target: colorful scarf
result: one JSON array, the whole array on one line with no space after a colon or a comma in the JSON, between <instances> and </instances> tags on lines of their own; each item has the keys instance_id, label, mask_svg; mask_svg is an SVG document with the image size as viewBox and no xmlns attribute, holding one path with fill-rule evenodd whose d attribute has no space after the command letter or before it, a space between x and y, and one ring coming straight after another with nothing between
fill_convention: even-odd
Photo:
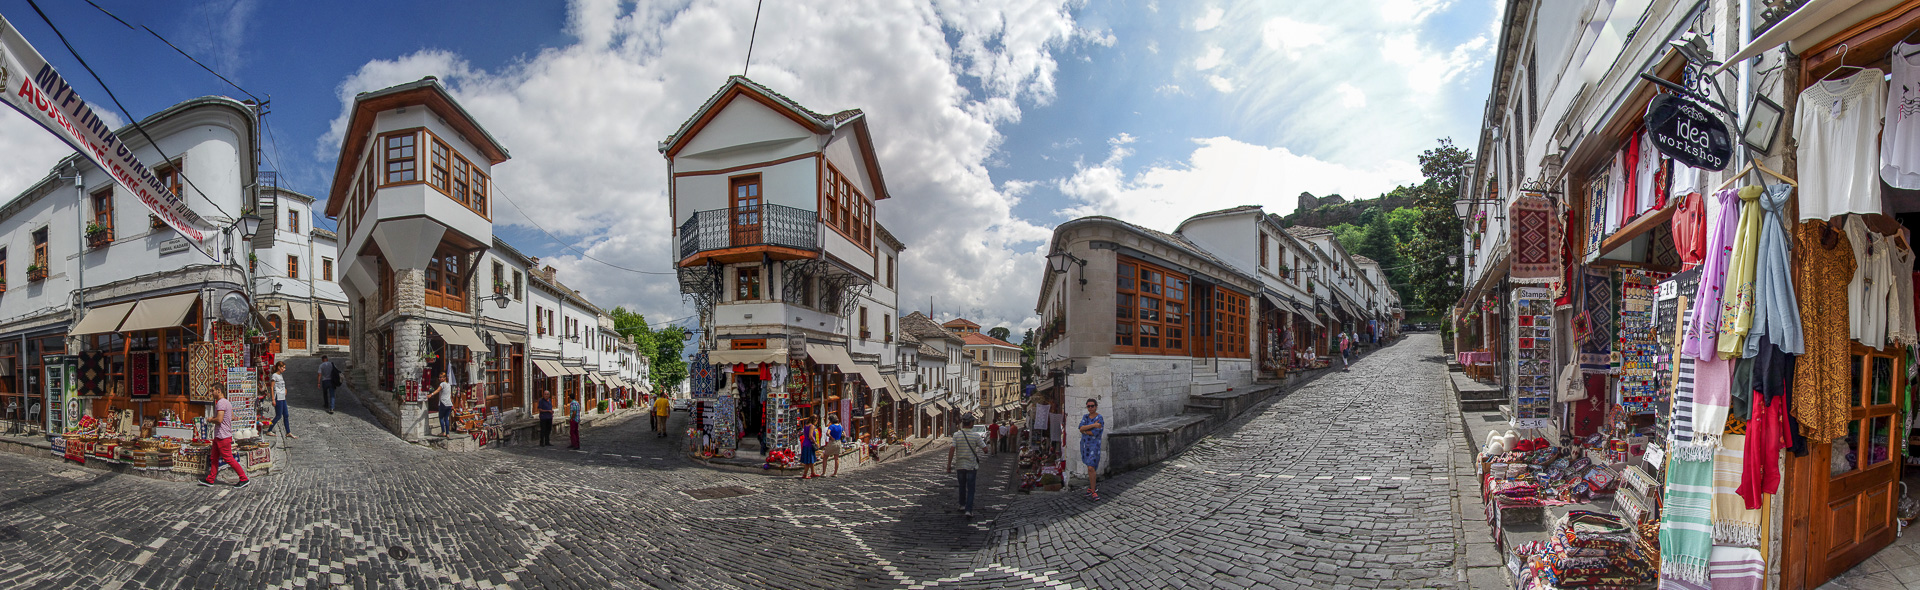
<instances>
[{"instance_id":1,"label":"colorful scarf","mask_svg":"<svg viewBox=\"0 0 1920 590\"><path fill-rule=\"evenodd\" d=\"M1711 463L1719 446L1719 437L1725 430L1731 401L1730 397L1735 361L1709 358L1695 360L1694 365L1694 389L1692 419L1693 439L1691 445L1679 446L1672 450L1674 456L1682 460Z\"/></svg>"},{"instance_id":2,"label":"colorful scarf","mask_svg":"<svg viewBox=\"0 0 1920 590\"><path fill-rule=\"evenodd\" d=\"M1709 573L1714 590L1761 590L1763 586L1763 577L1766 564L1762 555L1757 549L1742 547L1716 546L1711 553Z\"/></svg>"},{"instance_id":3,"label":"colorful scarf","mask_svg":"<svg viewBox=\"0 0 1920 590\"><path fill-rule=\"evenodd\" d=\"M1697 359L1715 355L1720 324L1723 298L1727 270L1733 248L1733 237L1739 221L1738 210L1734 207L1740 202L1735 191L1721 191L1716 193L1706 207L1708 222L1705 259L1700 267L1701 273L1696 292L1691 300L1695 310L1683 343L1683 354Z\"/></svg>"},{"instance_id":4,"label":"colorful scarf","mask_svg":"<svg viewBox=\"0 0 1920 590\"><path fill-rule=\"evenodd\" d=\"M1610 371L1612 346L1617 338L1613 315L1613 303L1616 296L1612 274L1606 269L1585 268L1583 272L1582 307L1581 313L1586 329L1580 349L1579 363L1583 372L1594 373L1604 373Z\"/></svg>"},{"instance_id":5,"label":"colorful scarf","mask_svg":"<svg viewBox=\"0 0 1920 590\"><path fill-rule=\"evenodd\" d=\"M1744 464L1745 435L1728 434L1723 436L1714 461L1714 489L1713 508L1714 540L1717 544L1750 547L1758 546L1760 542L1761 511L1747 509L1743 498L1738 495L1737 490L1741 483Z\"/></svg>"},{"instance_id":6,"label":"colorful scarf","mask_svg":"<svg viewBox=\"0 0 1920 590\"><path fill-rule=\"evenodd\" d=\"M1510 282L1526 285L1548 284L1560 280L1562 275L1558 255L1563 232L1554 213L1552 203L1540 194L1524 194L1510 205L1509 217L1514 231L1514 240L1510 242L1513 250L1510 271Z\"/></svg>"},{"instance_id":7,"label":"colorful scarf","mask_svg":"<svg viewBox=\"0 0 1920 590\"><path fill-rule=\"evenodd\" d=\"M1754 280L1753 321L1745 343L1744 357L1753 357L1761 352L1761 342L1765 339L1786 353L1796 355L1805 354L1803 331L1793 282L1790 258L1790 239L1785 231L1783 208L1792 193L1792 186L1782 183L1769 186L1758 200L1761 216Z\"/></svg>"},{"instance_id":8,"label":"colorful scarf","mask_svg":"<svg viewBox=\"0 0 1920 590\"><path fill-rule=\"evenodd\" d=\"M1746 335L1750 331L1754 318L1754 290L1762 214L1759 201L1761 190L1757 185L1741 188L1738 194L1742 203L1739 223L1728 266L1722 302L1721 320L1717 349L1722 358L1738 358L1744 353Z\"/></svg>"},{"instance_id":9,"label":"colorful scarf","mask_svg":"<svg viewBox=\"0 0 1920 590\"><path fill-rule=\"evenodd\" d=\"M1700 585L1708 584L1709 561L1713 547L1714 526L1713 522L1714 462L1677 460L1670 461L1659 541L1661 556L1660 569L1662 578L1672 578Z\"/></svg>"}]
</instances>

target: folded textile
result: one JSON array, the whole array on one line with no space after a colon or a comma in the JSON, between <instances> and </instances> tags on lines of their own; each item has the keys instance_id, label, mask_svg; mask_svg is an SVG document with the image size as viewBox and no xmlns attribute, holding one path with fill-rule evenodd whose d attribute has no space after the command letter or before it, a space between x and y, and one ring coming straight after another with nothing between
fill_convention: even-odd
<instances>
[{"instance_id":1,"label":"folded textile","mask_svg":"<svg viewBox=\"0 0 1920 590\"><path fill-rule=\"evenodd\" d=\"M1763 578L1765 566L1764 558L1757 549L1742 547L1715 546L1711 554L1709 572L1712 590L1761 590L1763 586Z\"/></svg>"},{"instance_id":2,"label":"folded textile","mask_svg":"<svg viewBox=\"0 0 1920 590\"><path fill-rule=\"evenodd\" d=\"M1747 510L1745 500L1737 493L1744 470L1744 450L1746 443L1746 435L1729 434L1723 436L1714 463L1712 518L1714 527L1713 540L1720 545L1752 547L1760 545L1761 510Z\"/></svg>"},{"instance_id":3,"label":"folded textile","mask_svg":"<svg viewBox=\"0 0 1920 590\"><path fill-rule=\"evenodd\" d=\"M1730 392L1734 361L1714 358L1705 358L1694 361L1694 382L1692 412L1693 438L1688 444L1677 445L1672 451L1674 459L1706 463L1712 461L1719 444L1719 437L1724 431L1731 401Z\"/></svg>"},{"instance_id":4,"label":"folded textile","mask_svg":"<svg viewBox=\"0 0 1920 590\"><path fill-rule=\"evenodd\" d=\"M1669 463L1662 524L1659 536L1661 578L1671 578L1702 585L1708 583L1708 566L1713 544L1714 525L1713 520L1714 462L1676 460Z\"/></svg>"}]
</instances>

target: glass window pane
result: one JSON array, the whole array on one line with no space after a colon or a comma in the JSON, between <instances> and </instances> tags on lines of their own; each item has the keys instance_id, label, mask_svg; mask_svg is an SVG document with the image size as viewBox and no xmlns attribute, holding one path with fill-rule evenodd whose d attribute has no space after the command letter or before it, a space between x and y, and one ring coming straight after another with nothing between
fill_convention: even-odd
<instances>
[{"instance_id":1,"label":"glass window pane","mask_svg":"<svg viewBox=\"0 0 1920 590\"><path fill-rule=\"evenodd\" d=\"M1877 357L1872 357L1873 384L1872 393L1872 405L1883 405L1892 403L1893 359L1888 357Z\"/></svg>"},{"instance_id":2,"label":"glass window pane","mask_svg":"<svg viewBox=\"0 0 1920 590\"><path fill-rule=\"evenodd\" d=\"M1849 435L1835 441L1831 448L1830 460L1831 466L1830 475L1837 476L1856 470L1859 464L1857 453L1857 444L1860 439L1860 421L1850 421L1849 426Z\"/></svg>"},{"instance_id":3,"label":"glass window pane","mask_svg":"<svg viewBox=\"0 0 1920 590\"><path fill-rule=\"evenodd\" d=\"M1850 368L1851 378L1850 382L1851 386L1850 406L1857 407L1862 406L1861 401L1863 386L1862 365L1864 358L1860 355L1856 355L1851 356Z\"/></svg>"},{"instance_id":4,"label":"glass window pane","mask_svg":"<svg viewBox=\"0 0 1920 590\"><path fill-rule=\"evenodd\" d=\"M1871 428L1868 465L1877 465L1890 459L1891 416L1881 416L1870 419Z\"/></svg>"}]
</instances>

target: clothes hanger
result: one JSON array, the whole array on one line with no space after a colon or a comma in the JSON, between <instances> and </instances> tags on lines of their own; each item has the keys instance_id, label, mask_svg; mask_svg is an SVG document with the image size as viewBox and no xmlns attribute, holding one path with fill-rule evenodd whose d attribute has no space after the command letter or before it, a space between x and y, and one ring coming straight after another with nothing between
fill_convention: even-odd
<instances>
[{"instance_id":1,"label":"clothes hanger","mask_svg":"<svg viewBox=\"0 0 1920 590\"><path fill-rule=\"evenodd\" d=\"M1846 43L1841 43L1842 54L1839 60L1840 65L1819 80L1820 82L1828 81L1828 78L1844 69L1851 68L1856 71L1864 71L1864 67L1852 66L1846 64L1845 60L1850 48Z\"/></svg>"},{"instance_id":2,"label":"clothes hanger","mask_svg":"<svg viewBox=\"0 0 1920 590\"><path fill-rule=\"evenodd\" d=\"M1743 176L1752 170L1754 166L1754 162L1750 161L1747 165L1731 176L1721 185L1714 190L1715 193L1724 190L1735 183Z\"/></svg>"},{"instance_id":3,"label":"clothes hanger","mask_svg":"<svg viewBox=\"0 0 1920 590\"><path fill-rule=\"evenodd\" d=\"M1911 44L1911 41L1915 35L1920 35L1920 29L1917 29L1904 38L1896 45L1896 47L1901 44ZM1920 55L1920 48L1912 52L1907 53L1902 57L1912 57L1916 55Z\"/></svg>"},{"instance_id":4,"label":"clothes hanger","mask_svg":"<svg viewBox=\"0 0 1920 590\"><path fill-rule=\"evenodd\" d=\"M1781 173L1771 169L1760 162L1756 160L1751 164L1759 170L1780 180L1798 189L1797 182L1793 179L1788 177Z\"/></svg>"}]
</instances>

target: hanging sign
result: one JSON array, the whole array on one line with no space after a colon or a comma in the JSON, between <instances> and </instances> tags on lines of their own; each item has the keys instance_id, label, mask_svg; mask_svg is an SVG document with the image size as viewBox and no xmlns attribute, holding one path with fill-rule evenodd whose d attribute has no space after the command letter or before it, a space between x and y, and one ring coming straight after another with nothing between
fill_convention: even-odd
<instances>
[{"instance_id":1,"label":"hanging sign","mask_svg":"<svg viewBox=\"0 0 1920 590\"><path fill-rule=\"evenodd\" d=\"M132 148L124 144L111 127L45 60L4 17L0 17L0 91L0 100L52 133L109 174L122 189L136 196L156 216L179 233L192 246L218 263L218 250L212 242L220 231L192 210L182 196L174 193L163 179L140 161Z\"/></svg>"},{"instance_id":2,"label":"hanging sign","mask_svg":"<svg viewBox=\"0 0 1920 590\"><path fill-rule=\"evenodd\" d=\"M1724 170L1732 157L1731 136L1726 125L1698 102L1673 94L1660 94L1650 102L1643 119L1650 136L1659 152L1691 167L1715 171Z\"/></svg>"}]
</instances>

